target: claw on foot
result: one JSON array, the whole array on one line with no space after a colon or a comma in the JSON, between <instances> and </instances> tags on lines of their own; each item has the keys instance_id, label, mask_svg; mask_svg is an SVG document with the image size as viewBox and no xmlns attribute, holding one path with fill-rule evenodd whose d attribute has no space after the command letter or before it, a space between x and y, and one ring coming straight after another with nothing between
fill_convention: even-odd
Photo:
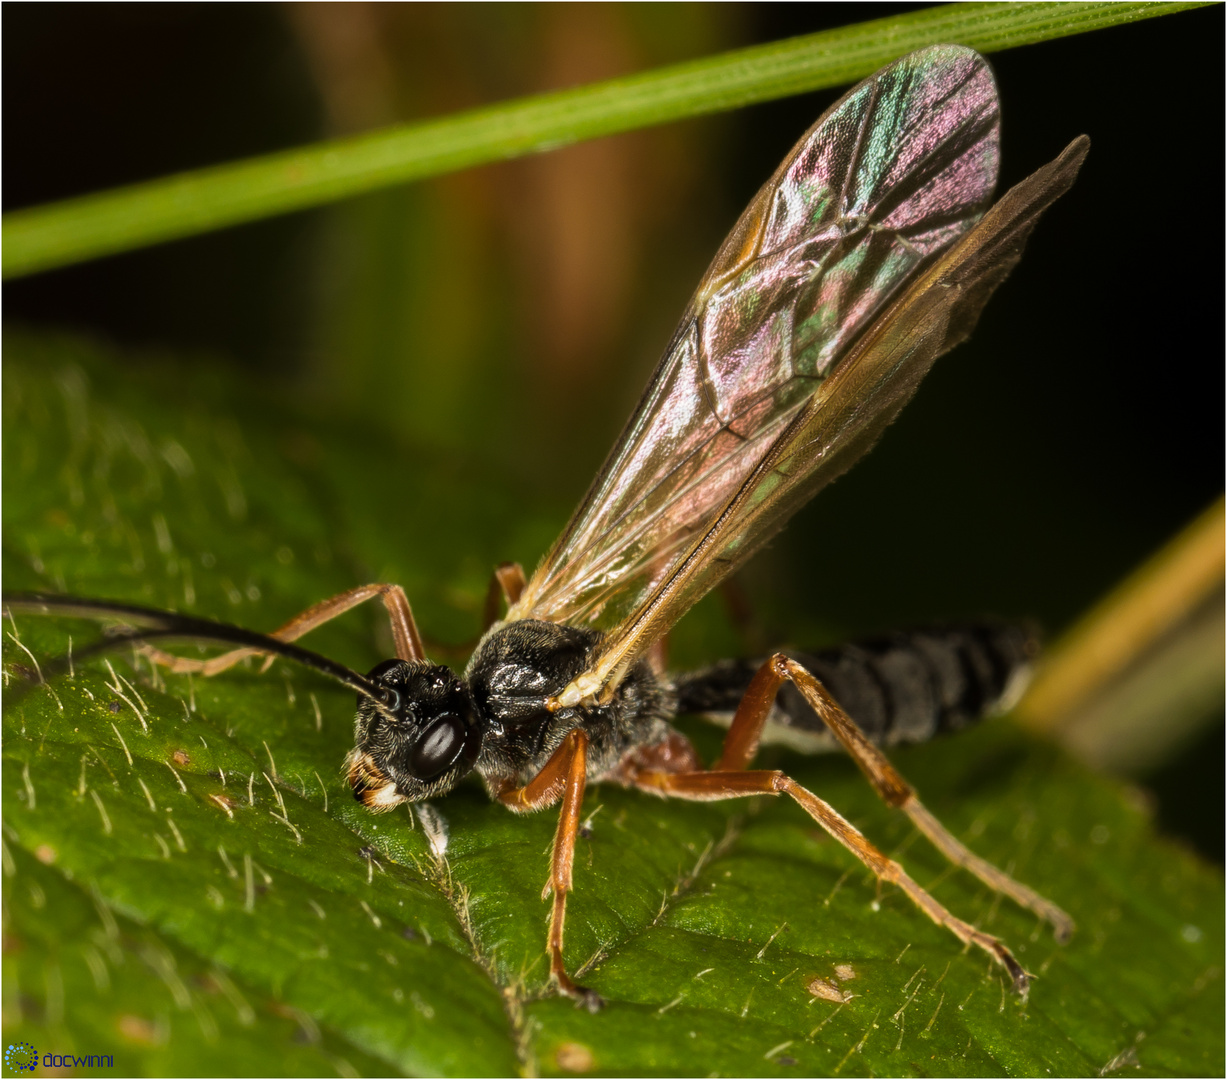
<instances>
[{"instance_id":1,"label":"claw on foot","mask_svg":"<svg viewBox=\"0 0 1227 1080\"><path fill-rule=\"evenodd\" d=\"M1028 994L1031 981L1033 977L1025 971L1009 951L1002 945L997 951L997 955L1011 976L1013 990L1025 999Z\"/></svg>"},{"instance_id":2,"label":"claw on foot","mask_svg":"<svg viewBox=\"0 0 1227 1080\"><path fill-rule=\"evenodd\" d=\"M577 985L567 975L555 971L554 979L559 992L573 999L578 1007L583 1007L589 1012L594 1014L600 1011L605 1005L604 1000L594 991L588 988Z\"/></svg>"}]
</instances>

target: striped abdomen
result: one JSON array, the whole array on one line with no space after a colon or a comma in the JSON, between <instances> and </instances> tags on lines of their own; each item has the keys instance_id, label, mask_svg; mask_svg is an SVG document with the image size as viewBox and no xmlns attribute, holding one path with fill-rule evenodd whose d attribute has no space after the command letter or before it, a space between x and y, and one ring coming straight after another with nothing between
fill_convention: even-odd
<instances>
[{"instance_id":1,"label":"striped abdomen","mask_svg":"<svg viewBox=\"0 0 1227 1080\"><path fill-rule=\"evenodd\" d=\"M1026 683L1038 645L1033 635L1017 624L977 622L907 631L809 653L784 651L814 674L870 739L881 745L922 742L937 734L954 731L1012 705ZM727 725L762 660L731 660L675 678L679 714L702 714ZM814 712L790 683L780 690L764 733L764 741L788 744L807 751L833 749L837 744Z\"/></svg>"}]
</instances>

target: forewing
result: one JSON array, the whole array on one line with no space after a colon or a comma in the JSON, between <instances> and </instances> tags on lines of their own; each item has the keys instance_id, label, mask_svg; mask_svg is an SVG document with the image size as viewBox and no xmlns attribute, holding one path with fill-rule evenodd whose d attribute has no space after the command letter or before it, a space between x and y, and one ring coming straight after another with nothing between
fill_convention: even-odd
<instances>
[{"instance_id":1,"label":"forewing","mask_svg":"<svg viewBox=\"0 0 1227 1080\"><path fill-rule=\"evenodd\" d=\"M725 506L708 532L692 546L678 568L603 645L590 668L559 696L563 704L573 703L618 680L645 648L674 624L688 608L767 541L801 505L866 453L910 398L936 358L969 336L987 299L1020 259L1025 242L1041 214L1072 185L1090 144L1083 135L1071 143L1059 157L1010 190L963 239L925 271L889 307L820 386Z\"/></svg>"},{"instance_id":2,"label":"forewing","mask_svg":"<svg viewBox=\"0 0 1227 1080\"><path fill-rule=\"evenodd\" d=\"M939 46L906 56L851 90L807 132L745 211L704 276L641 402L569 525L533 576L508 618L536 618L611 627L641 606L676 570L762 459L859 338L918 270L974 226L990 202L997 174L999 115L995 85L985 60L967 48Z\"/></svg>"}]
</instances>

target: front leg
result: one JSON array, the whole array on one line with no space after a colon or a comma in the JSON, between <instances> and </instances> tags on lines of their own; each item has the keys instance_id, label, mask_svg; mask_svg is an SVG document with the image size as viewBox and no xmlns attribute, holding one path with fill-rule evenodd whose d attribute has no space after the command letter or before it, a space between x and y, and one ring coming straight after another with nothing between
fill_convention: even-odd
<instances>
[{"instance_id":1,"label":"front leg","mask_svg":"<svg viewBox=\"0 0 1227 1080\"><path fill-rule=\"evenodd\" d=\"M292 642L326 622L377 596L382 600L388 613L397 658L410 661L426 660L425 651L406 595L399 585L377 583L360 586L320 602L300 613L269 635L283 642ZM236 649L207 660L182 657L145 644L142 651L156 662L178 673L195 673L211 676L226 670L249 656L263 655L258 650L247 648Z\"/></svg>"},{"instance_id":2,"label":"front leg","mask_svg":"<svg viewBox=\"0 0 1227 1080\"><path fill-rule=\"evenodd\" d=\"M594 1013L604 1005L602 999L593 991L575 984L567 974L562 953L567 892L571 891L575 841L578 834L581 807L586 784L586 750L589 738L581 728L571 731L538 774L527 785L501 792L498 797L503 804L519 812L541 809L561 799L562 805L552 851L550 876L542 894L543 900L554 894L548 937L551 978L559 990Z\"/></svg>"}]
</instances>

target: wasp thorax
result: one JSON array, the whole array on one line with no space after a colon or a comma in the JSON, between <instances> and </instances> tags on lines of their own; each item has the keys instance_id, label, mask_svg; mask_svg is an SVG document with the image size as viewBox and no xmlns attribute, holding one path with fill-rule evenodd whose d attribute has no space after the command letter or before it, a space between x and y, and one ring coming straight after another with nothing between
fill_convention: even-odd
<instances>
[{"instance_id":1,"label":"wasp thorax","mask_svg":"<svg viewBox=\"0 0 1227 1080\"><path fill-rule=\"evenodd\" d=\"M355 746L348 756L348 778L357 799L374 811L387 811L405 801L416 802L446 793L473 767L481 747L481 734L471 700L463 683L449 668L422 662L390 660L377 665L367 676L379 689L378 699L359 695L355 729Z\"/></svg>"}]
</instances>

